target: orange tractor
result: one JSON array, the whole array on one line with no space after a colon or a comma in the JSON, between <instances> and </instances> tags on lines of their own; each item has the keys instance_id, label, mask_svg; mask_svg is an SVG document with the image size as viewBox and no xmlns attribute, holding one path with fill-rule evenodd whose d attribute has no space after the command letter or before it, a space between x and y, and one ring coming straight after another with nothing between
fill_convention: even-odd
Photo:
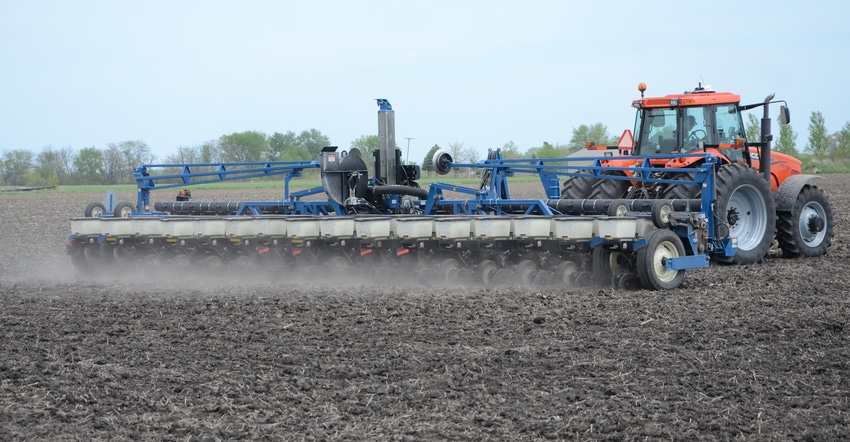
<instances>
[{"instance_id":1,"label":"orange tractor","mask_svg":"<svg viewBox=\"0 0 850 442\"><path fill-rule=\"evenodd\" d=\"M617 146L593 146L589 149L603 150L606 158L600 162L602 169L589 170L564 182L561 192L562 199L649 199L692 200L700 197L701 187L684 183L693 179L693 174L664 172L663 169L693 168L705 160L705 152L720 158L716 169L715 204L710 210L717 221L718 235L737 238L738 253L731 257L715 257L719 262L750 264L762 260L776 239L785 257L822 256L831 244L833 233L833 211L827 196L814 183L823 177L802 174L802 162L794 157L771 150L769 104L774 103L772 94L761 103L741 105L739 95L698 87L693 91L661 97L643 97L647 85L640 83L641 98L631 104L638 110L633 134L626 129ZM747 140L742 112L757 107L764 107L760 141ZM648 156L653 166L658 168L654 182L631 180L636 162L630 155ZM788 108L782 104L779 117L780 125L790 121Z\"/></svg>"}]
</instances>

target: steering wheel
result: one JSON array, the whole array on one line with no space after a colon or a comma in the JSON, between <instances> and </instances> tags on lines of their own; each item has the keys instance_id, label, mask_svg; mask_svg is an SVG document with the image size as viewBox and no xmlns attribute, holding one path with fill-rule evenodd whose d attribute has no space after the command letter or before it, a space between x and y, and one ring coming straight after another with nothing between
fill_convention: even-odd
<instances>
[{"instance_id":1,"label":"steering wheel","mask_svg":"<svg viewBox=\"0 0 850 442\"><path fill-rule=\"evenodd\" d=\"M699 141L705 139L707 135L705 131L701 129L696 129L698 130L695 130L689 135L688 142L694 144L694 145L698 144Z\"/></svg>"}]
</instances>

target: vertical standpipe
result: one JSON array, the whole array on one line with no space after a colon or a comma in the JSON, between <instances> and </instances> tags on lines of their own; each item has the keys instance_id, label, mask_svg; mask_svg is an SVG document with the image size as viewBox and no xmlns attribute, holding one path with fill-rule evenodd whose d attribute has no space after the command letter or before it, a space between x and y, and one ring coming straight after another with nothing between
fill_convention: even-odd
<instances>
[{"instance_id":1,"label":"vertical standpipe","mask_svg":"<svg viewBox=\"0 0 850 442\"><path fill-rule=\"evenodd\" d=\"M771 121L769 113L769 107L770 101L774 98L774 94L771 94L764 99L764 110L763 117L761 120L761 140L763 144L761 152L760 165L760 169L766 181L770 184L772 179L771 176L771 143L772 139L771 130Z\"/></svg>"},{"instance_id":2,"label":"vertical standpipe","mask_svg":"<svg viewBox=\"0 0 850 442\"><path fill-rule=\"evenodd\" d=\"M395 150L396 145L395 140L394 113L390 104L387 99L376 99L379 107L378 116L378 146L380 162L376 175L379 180L383 179L387 185L395 185L397 168Z\"/></svg>"}]
</instances>

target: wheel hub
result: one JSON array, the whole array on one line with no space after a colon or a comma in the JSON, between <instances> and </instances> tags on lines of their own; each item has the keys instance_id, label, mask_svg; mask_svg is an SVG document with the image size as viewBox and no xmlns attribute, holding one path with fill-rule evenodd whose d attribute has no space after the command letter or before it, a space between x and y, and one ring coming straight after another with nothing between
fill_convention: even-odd
<instances>
[{"instance_id":1,"label":"wheel hub","mask_svg":"<svg viewBox=\"0 0 850 442\"><path fill-rule=\"evenodd\" d=\"M729 226L735 226L739 220L740 216L736 208L732 208L728 210L727 215L727 222Z\"/></svg>"},{"instance_id":2,"label":"wheel hub","mask_svg":"<svg viewBox=\"0 0 850 442\"><path fill-rule=\"evenodd\" d=\"M825 221L818 216L812 216L808 219L807 226L810 233L818 233L824 230L825 226Z\"/></svg>"}]
</instances>

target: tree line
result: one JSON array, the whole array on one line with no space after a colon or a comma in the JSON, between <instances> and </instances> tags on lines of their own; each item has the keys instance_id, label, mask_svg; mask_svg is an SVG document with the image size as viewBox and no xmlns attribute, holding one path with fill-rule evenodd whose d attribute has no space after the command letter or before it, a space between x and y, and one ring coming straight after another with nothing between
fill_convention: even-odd
<instances>
[{"instance_id":1,"label":"tree line","mask_svg":"<svg viewBox=\"0 0 850 442\"><path fill-rule=\"evenodd\" d=\"M76 151L69 147L60 148L46 147L38 154L25 149L5 150L0 158L0 185L17 186L96 185L129 184L135 182L133 172L138 165L153 164L157 159L146 142L135 140L107 144L106 148L86 147ZM248 131L229 134L196 146L178 148L159 162L165 164L288 161L303 161L318 160L322 148L331 144L328 137L315 128L297 133L290 131L270 135L257 131ZM797 147L797 134L791 125L780 125L780 132L773 146L776 151L801 157L808 166L825 171L850 171L850 122L846 122L841 129L830 134L821 111L813 111L810 116L808 127L809 137L801 152ZM573 127L570 142L564 145L545 142L541 145L523 150L511 140L500 147L503 158L561 158L584 148L588 141L601 145L613 145L619 138L610 134L603 123ZM445 145L456 163L474 163L483 158L478 150L459 141ZM364 135L350 143L349 149L359 148L371 172L371 155L378 147L378 135ZM748 139L757 141L760 137L760 121L755 115L749 113L745 131ZM432 156L441 147L435 144L420 162L423 174L433 174Z\"/></svg>"}]
</instances>

